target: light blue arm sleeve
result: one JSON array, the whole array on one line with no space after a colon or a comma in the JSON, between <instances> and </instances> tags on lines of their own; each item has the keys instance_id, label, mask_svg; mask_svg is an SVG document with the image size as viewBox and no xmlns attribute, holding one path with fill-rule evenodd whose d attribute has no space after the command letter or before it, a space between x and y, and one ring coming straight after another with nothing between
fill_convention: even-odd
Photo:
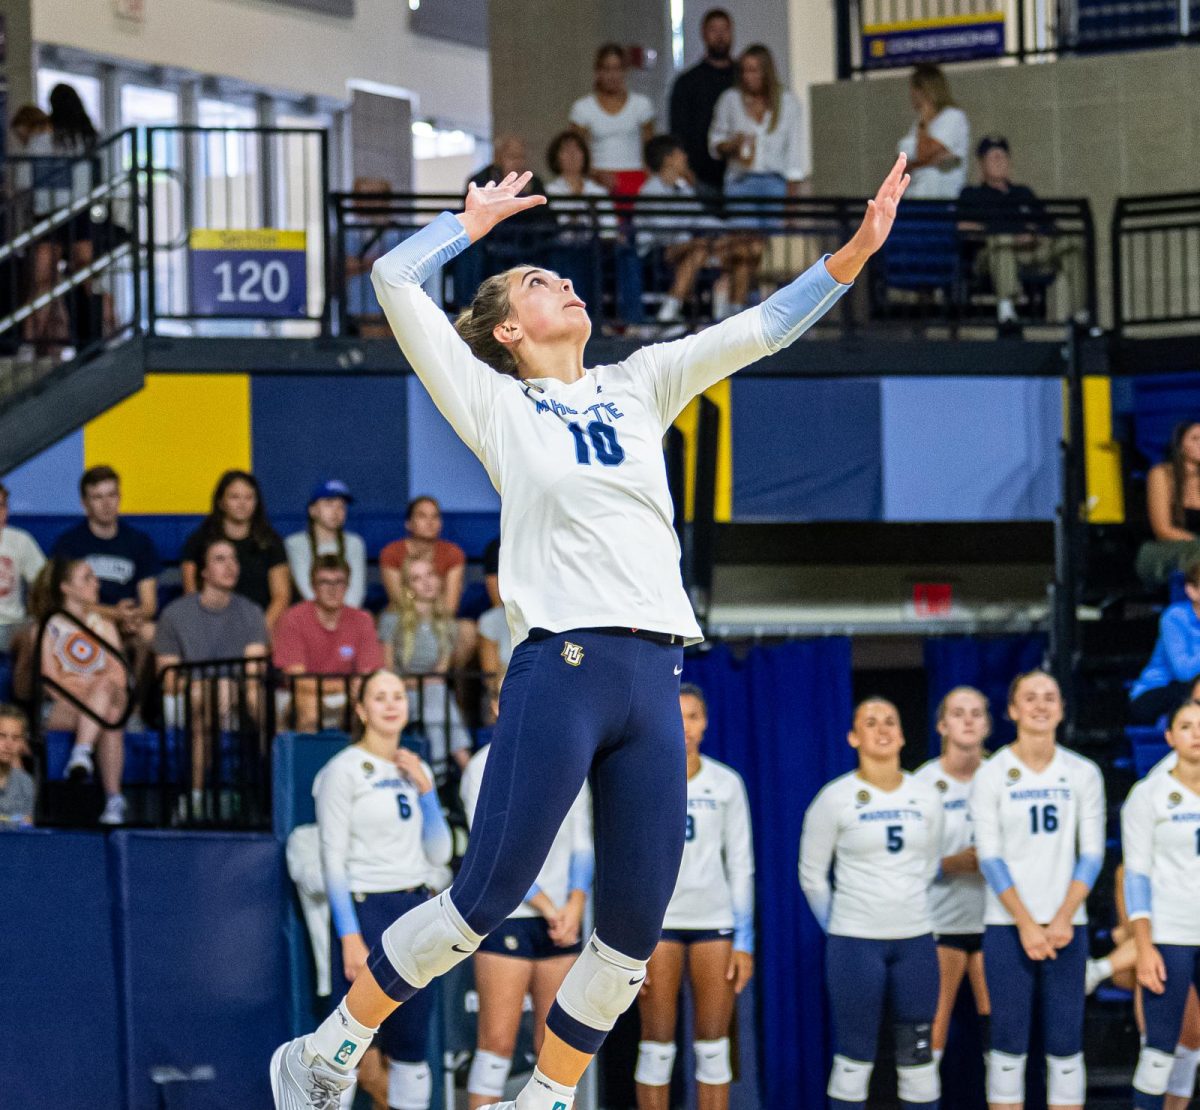
<instances>
[{"instance_id":1,"label":"light blue arm sleeve","mask_svg":"<svg viewBox=\"0 0 1200 1110\"><path fill-rule=\"evenodd\" d=\"M452 856L453 847L451 833L442 810L438 796L434 789L420 795L419 802L422 818L422 848L428 860L435 865L443 866L449 863Z\"/></svg>"},{"instance_id":2,"label":"light blue arm sleeve","mask_svg":"<svg viewBox=\"0 0 1200 1110\"><path fill-rule=\"evenodd\" d=\"M541 887L535 882L529 889L523 899L523 902L529 902L541 891Z\"/></svg>"},{"instance_id":3,"label":"light blue arm sleeve","mask_svg":"<svg viewBox=\"0 0 1200 1110\"><path fill-rule=\"evenodd\" d=\"M593 883L595 861L593 852L588 851L572 851L570 858L568 873L568 891L579 890L585 893L590 892Z\"/></svg>"},{"instance_id":4,"label":"light blue arm sleeve","mask_svg":"<svg viewBox=\"0 0 1200 1110\"><path fill-rule=\"evenodd\" d=\"M753 911L743 909L739 910L735 908L734 915L734 923L733 946L734 950L754 954L754 918ZM827 916L821 927L825 929L827 922Z\"/></svg>"},{"instance_id":5,"label":"light blue arm sleeve","mask_svg":"<svg viewBox=\"0 0 1200 1110\"><path fill-rule=\"evenodd\" d=\"M352 897L348 888L343 883L327 881L327 888L326 892L335 929L339 938L361 933Z\"/></svg>"},{"instance_id":6,"label":"light blue arm sleeve","mask_svg":"<svg viewBox=\"0 0 1200 1110\"><path fill-rule=\"evenodd\" d=\"M447 211L442 213L418 232L403 241L374 264L388 283L398 285L409 284L422 285L440 269L470 245L470 239L464 227L454 214Z\"/></svg>"},{"instance_id":7,"label":"light blue arm sleeve","mask_svg":"<svg viewBox=\"0 0 1200 1110\"><path fill-rule=\"evenodd\" d=\"M979 864L980 870L989 886L997 896L1014 886L1007 864L1000 858L981 859Z\"/></svg>"},{"instance_id":8,"label":"light blue arm sleeve","mask_svg":"<svg viewBox=\"0 0 1200 1110\"><path fill-rule=\"evenodd\" d=\"M1102 857L1091 855L1080 855L1073 871L1072 880L1083 882L1090 890L1094 885L1103 865Z\"/></svg>"},{"instance_id":9,"label":"light blue arm sleeve","mask_svg":"<svg viewBox=\"0 0 1200 1110\"><path fill-rule=\"evenodd\" d=\"M852 286L840 283L828 272L827 263L831 256L826 255L794 280L771 295L762 305L762 322L764 339L772 351L788 346L820 319Z\"/></svg>"},{"instance_id":10,"label":"light blue arm sleeve","mask_svg":"<svg viewBox=\"0 0 1200 1110\"><path fill-rule=\"evenodd\" d=\"M1124 877L1124 892L1127 911L1131 920L1138 918L1150 918L1152 911L1151 879L1148 875L1126 870Z\"/></svg>"}]
</instances>

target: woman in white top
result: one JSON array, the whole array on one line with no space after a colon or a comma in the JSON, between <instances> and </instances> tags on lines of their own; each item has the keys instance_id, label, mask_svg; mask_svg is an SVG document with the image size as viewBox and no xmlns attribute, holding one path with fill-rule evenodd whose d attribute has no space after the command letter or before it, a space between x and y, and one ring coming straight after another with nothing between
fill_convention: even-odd
<instances>
[{"instance_id":1,"label":"woman in white top","mask_svg":"<svg viewBox=\"0 0 1200 1110\"><path fill-rule=\"evenodd\" d=\"M578 131L568 130L557 134L547 148L546 161L555 177L546 184L546 193L557 216L560 229L559 243L587 242L597 233L611 237L615 235L617 223L611 204L588 202L585 198L608 198L608 191L591 177L592 161L587 142Z\"/></svg>"},{"instance_id":2,"label":"woman in white top","mask_svg":"<svg viewBox=\"0 0 1200 1110\"><path fill-rule=\"evenodd\" d=\"M1165 736L1178 757L1174 768L1160 773L1152 772L1133 787L1121 811L1125 901L1137 948L1137 978L1142 990L1145 1038L1133 1080L1136 1110L1161 1110L1171 1089L1170 1079L1177 1064L1177 1044L1191 988L1200 986L1200 802L1200 704L1187 701L1174 712Z\"/></svg>"},{"instance_id":3,"label":"woman in white top","mask_svg":"<svg viewBox=\"0 0 1200 1110\"><path fill-rule=\"evenodd\" d=\"M630 92L626 86L629 63L625 48L615 43L606 43L596 51L594 71L595 77L594 91L575 101L569 113L569 122L591 146L593 175L612 194L629 195L637 193L645 176L642 167L643 146L653 134L655 111L651 101L645 95Z\"/></svg>"},{"instance_id":4,"label":"woman in white top","mask_svg":"<svg viewBox=\"0 0 1200 1110\"><path fill-rule=\"evenodd\" d=\"M982 761L985 742L992 728L987 698L974 687L960 686L947 693L938 707L936 726L942 742L942 754L919 768L914 777L935 789L942 800L944 815L941 865L930 895L940 973L940 995L932 1032L933 1058L940 1061L945 1048L950 1019L964 975L968 975L981 1023L982 1043L987 1044L986 1026L990 1009L983 967L982 949L985 885L980 871L967 807L972 781Z\"/></svg>"},{"instance_id":5,"label":"woman in white top","mask_svg":"<svg viewBox=\"0 0 1200 1110\"><path fill-rule=\"evenodd\" d=\"M314 560L318 555L336 554L349 565L349 581L344 604L357 608L362 607L366 589L366 549L362 537L345 529L348 505L354 501L346 482L332 478L317 485L310 496L308 507L309 522L306 530L288 535L284 542L294 585L303 599L313 600L311 573Z\"/></svg>"},{"instance_id":6,"label":"woman in white top","mask_svg":"<svg viewBox=\"0 0 1200 1110\"><path fill-rule=\"evenodd\" d=\"M908 195L917 199L957 199L967 181L970 128L967 116L953 101L947 79L938 66L930 64L917 65L910 81L910 98L915 117L912 127L898 143L897 150L909 158L912 171L912 185Z\"/></svg>"},{"instance_id":7,"label":"woman in white top","mask_svg":"<svg viewBox=\"0 0 1200 1110\"><path fill-rule=\"evenodd\" d=\"M1025 1069L1035 993L1039 984L1047 1070L1047 1104L1062 1110L1083 1108L1086 1090L1083 1044L1085 965L1088 950L1086 898L1103 865L1105 808L1102 774L1093 762L1056 744L1056 730L1064 715L1059 683L1043 670L1017 675L1010 687L1007 710L1016 727L1016 741L995 753L977 772L969 804L980 867L988 886L985 914L984 965L992 1009L987 1075L988 1101L993 1108L1023 1106L1025 1099Z\"/></svg>"},{"instance_id":8,"label":"woman in white top","mask_svg":"<svg viewBox=\"0 0 1200 1110\"><path fill-rule=\"evenodd\" d=\"M651 957L639 1002L641 1033L635 1077L639 1110L669 1110L671 1080L676 1051L677 1010L686 957L695 1011L693 1042L698 1110L726 1110L732 1074L729 1034L736 998L750 981L754 966L754 862L749 810L744 784L734 769L699 754L708 722L704 692L694 684L683 684L679 690L687 757L687 811L683 860L664 922L662 938Z\"/></svg>"},{"instance_id":9,"label":"woman in white top","mask_svg":"<svg viewBox=\"0 0 1200 1110\"><path fill-rule=\"evenodd\" d=\"M407 694L402 680L386 671L377 671L362 682L356 702L358 741L337 754L319 772L313 784L325 887L332 918L331 968L335 995L349 988L366 966L369 951L395 917L428 900L431 871L450 862L453 841L434 788L431 769L412 752L398 745L408 718ZM425 1058L434 994L424 990L384 1022L379 1031L378 1046L388 1060L388 1108L418 1110L429 1106L433 1079Z\"/></svg>"},{"instance_id":10,"label":"woman in white top","mask_svg":"<svg viewBox=\"0 0 1200 1110\"><path fill-rule=\"evenodd\" d=\"M826 784L805 813L800 846L800 883L812 911L826 933L826 979L831 1003L834 1054L828 1089L831 1110L864 1110L877 1051L878 1033L886 1002L893 1018L898 1092L901 1108L935 1108L940 1097L940 1081L929 1038L938 1000L938 965L927 893L940 864L943 816L941 800L934 790L901 769L900 753L905 743L896 707L882 698L868 698L856 708L848 741L858 754L859 768Z\"/></svg>"}]
</instances>

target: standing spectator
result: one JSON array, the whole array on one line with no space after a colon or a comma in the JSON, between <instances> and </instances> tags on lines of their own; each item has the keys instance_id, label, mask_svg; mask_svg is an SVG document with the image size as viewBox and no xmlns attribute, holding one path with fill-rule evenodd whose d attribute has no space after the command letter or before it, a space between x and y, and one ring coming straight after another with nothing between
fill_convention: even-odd
<instances>
[{"instance_id":1,"label":"standing spectator","mask_svg":"<svg viewBox=\"0 0 1200 1110\"><path fill-rule=\"evenodd\" d=\"M897 150L907 156L911 181L906 195L911 199L957 199L966 184L970 131L968 116L954 103L946 77L938 66L925 63L916 66L910 81L910 100L915 116L912 127L898 143Z\"/></svg>"},{"instance_id":2,"label":"standing spectator","mask_svg":"<svg viewBox=\"0 0 1200 1110\"><path fill-rule=\"evenodd\" d=\"M1200 559L1187 566L1185 590L1188 599L1171 604L1161 614L1158 638L1150 658L1130 691L1130 720L1136 724L1152 724L1190 697L1193 683L1200 674Z\"/></svg>"},{"instance_id":3,"label":"standing spectator","mask_svg":"<svg viewBox=\"0 0 1200 1110\"><path fill-rule=\"evenodd\" d=\"M292 578L297 591L304 600L313 601L312 573L316 556L335 555L349 566L349 581L344 600L346 605L357 608L362 606L366 592L366 546L361 536L345 530L348 507L354 500L346 483L337 479L329 479L316 486L309 497L307 530L289 535L284 542Z\"/></svg>"},{"instance_id":4,"label":"standing spectator","mask_svg":"<svg viewBox=\"0 0 1200 1110\"><path fill-rule=\"evenodd\" d=\"M720 8L712 8L704 14L700 26L706 54L696 65L680 74L673 84L670 96L669 130L682 144L697 183L704 190L719 193L723 188L726 165L725 159L714 157L709 149L709 131L717 102L722 94L733 86L736 76L732 55L733 39L733 21L728 12Z\"/></svg>"},{"instance_id":5,"label":"standing spectator","mask_svg":"<svg viewBox=\"0 0 1200 1110\"><path fill-rule=\"evenodd\" d=\"M611 192L620 195L636 194L646 175L641 168L643 146L653 136L655 111L651 101L644 95L630 92L627 87L629 60L624 46L610 42L601 46L595 55L594 90L572 104L569 117L571 125L582 134L591 147L595 177Z\"/></svg>"},{"instance_id":6,"label":"standing spectator","mask_svg":"<svg viewBox=\"0 0 1200 1110\"><path fill-rule=\"evenodd\" d=\"M1166 582L1173 573L1200 557L1200 420L1179 423L1173 431L1166 458L1151 468L1147 476L1146 495L1149 522L1154 538L1144 543L1138 551L1136 565L1137 574L1148 586L1157 586Z\"/></svg>"},{"instance_id":7,"label":"standing spectator","mask_svg":"<svg viewBox=\"0 0 1200 1110\"><path fill-rule=\"evenodd\" d=\"M334 553L317 556L311 570L310 591L315 597L291 607L278 622L274 639L274 663L278 669L289 675L349 676L369 674L383 666L383 655L371 615L361 608L349 606L346 601L351 571L344 559ZM313 678L293 683L296 712L296 729L311 732L321 724L318 708L319 692L326 708L337 709L344 706L348 697L355 697L355 689L345 683L319 683Z\"/></svg>"},{"instance_id":8,"label":"standing spectator","mask_svg":"<svg viewBox=\"0 0 1200 1110\"><path fill-rule=\"evenodd\" d=\"M462 597L466 559L465 552L458 545L440 538L443 520L438 501L431 496L421 495L409 502L406 513L406 538L390 542L380 553L379 562L382 581L392 607L400 607L405 599L403 569L408 561L415 558L430 559L442 584L441 609L451 616L456 614Z\"/></svg>"},{"instance_id":9,"label":"standing spectator","mask_svg":"<svg viewBox=\"0 0 1200 1110\"><path fill-rule=\"evenodd\" d=\"M150 536L120 520L121 491L119 475L109 466L96 466L85 471L80 480L80 495L85 519L60 535L55 542L52 553L57 558L84 559L91 567L99 582L99 603L95 611L117 626L124 644L134 648L135 654L146 654L154 633L153 622L157 612L157 576L159 572L158 556Z\"/></svg>"},{"instance_id":10,"label":"standing spectator","mask_svg":"<svg viewBox=\"0 0 1200 1110\"><path fill-rule=\"evenodd\" d=\"M28 729L25 714L17 706L0 703L0 828L9 825L27 826L32 824L35 799L34 781L21 765L21 752L27 743Z\"/></svg>"},{"instance_id":11,"label":"standing spectator","mask_svg":"<svg viewBox=\"0 0 1200 1110\"><path fill-rule=\"evenodd\" d=\"M259 485L253 474L240 470L229 470L222 475L214 491L210 514L185 542L182 553L181 572L185 594L200 590L198 567L201 553L207 542L216 538L226 538L233 546L240 575L236 582L236 592L264 610L268 632L290 603L291 579L286 552L282 541L268 520Z\"/></svg>"},{"instance_id":12,"label":"standing spectator","mask_svg":"<svg viewBox=\"0 0 1200 1110\"><path fill-rule=\"evenodd\" d=\"M45 563L45 558L36 541L27 531L7 525L9 492L4 485L0 483L0 652L8 652L15 633L27 618L24 590L32 585Z\"/></svg>"}]
</instances>

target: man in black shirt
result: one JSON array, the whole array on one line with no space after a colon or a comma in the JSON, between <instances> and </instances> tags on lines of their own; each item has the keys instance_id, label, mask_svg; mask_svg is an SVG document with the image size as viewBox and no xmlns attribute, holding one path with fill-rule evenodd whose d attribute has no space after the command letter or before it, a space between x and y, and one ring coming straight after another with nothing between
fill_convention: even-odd
<instances>
[{"instance_id":1,"label":"man in black shirt","mask_svg":"<svg viewBox=\"0 0 1200 1110\"><path fill-rule=\"evenodd\" d=\"M736 72L732 57L733 25L731 16L724 9L714 8L706 12L702 20L701 31L706 51L704 59L677 77L672 88L669 109L669 130L684 148L700 191L722 192L726 162L712 157L709 151L708 134L717 100L735 82Z\"/></svg>"}]
</instances>

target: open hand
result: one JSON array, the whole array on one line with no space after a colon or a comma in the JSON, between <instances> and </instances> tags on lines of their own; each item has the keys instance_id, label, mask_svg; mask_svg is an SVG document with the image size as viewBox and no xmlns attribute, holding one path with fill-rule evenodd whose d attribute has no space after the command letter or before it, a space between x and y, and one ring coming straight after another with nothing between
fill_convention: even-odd
<instances>
[{"instance_id":1,"label":"open hand","mask_svg":"<svg viewBox=\"0 0 1200 1110\"><path fill-rule=\"evenodd\" d=\"M874 198L868 201L867 212L855 238L859 240L862 248L870 253L877 251L888 237L895 220L899 203L911 179L905 171L907 160L905 154L900 154L888 175L881 185Z\"/></svg>"},{"instance_id":2,"label":"open hand","mask_svg":"<svg viewBox=\"0 0 1200 1110\"><path fill-rule=\"evenodd\" d=\"M510 172L500 183L490 182L481 188L472 183L468 187L464 212L458 216L473 243L481 238L500 222L520 212L546 203L546 197L539 195L520 196L521 190L527 186L532 177L532 171L527 171L519 175Z\"/></svg>"}]
</instances>

